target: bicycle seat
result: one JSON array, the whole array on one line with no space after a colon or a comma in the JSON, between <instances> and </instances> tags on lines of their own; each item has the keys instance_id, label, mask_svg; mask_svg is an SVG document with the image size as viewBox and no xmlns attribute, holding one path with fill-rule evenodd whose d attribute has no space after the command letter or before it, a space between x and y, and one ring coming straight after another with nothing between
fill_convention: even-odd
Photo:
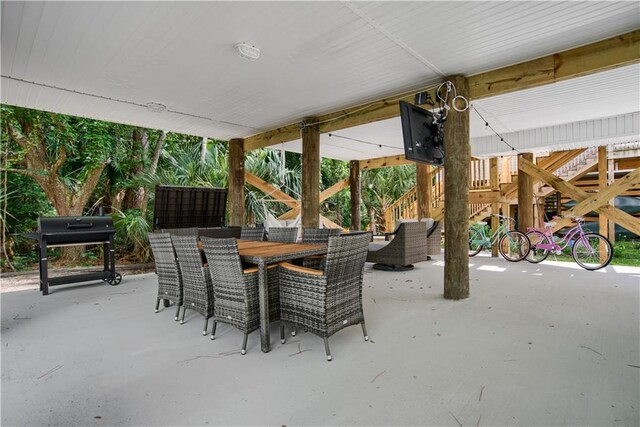
<instances>
[{"instance_id":1,"label":"bicycle seat","mask_svg":"<svg viewBox=\"0 0 640 427\"><path fill-rule=\"evenodd\" d=\"M485 221L478 221L477 224L480 225L485 225L488 223Z\"/></svg>"},{"instance_id":2,"label":"bicycle seat","mask_svg":"<svg viewBox=\"0 0 640 427\"><path fill-rule=\"evenodd\" d=\"M544 222L545 227L552 227L556 225L556 222Z\"/></svg>"}]
</instances>

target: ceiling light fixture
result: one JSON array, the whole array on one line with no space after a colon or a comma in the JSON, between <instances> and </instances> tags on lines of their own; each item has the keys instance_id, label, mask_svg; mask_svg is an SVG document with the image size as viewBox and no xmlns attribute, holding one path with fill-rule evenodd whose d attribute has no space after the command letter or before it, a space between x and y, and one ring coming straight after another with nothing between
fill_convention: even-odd
<instances>
[{"instance_id":1,"label":"ceiling light fixture","mask_svg":"<svg viewBox=\"0 0 640 427\"><path fill-rule=\"evenodd\" d=\"M167 108L165 105L158 103L150 102L146 104L146 106L151 112L158 113L162 112Z\"/></svg>"},{"instance_id":2,"label":"ceiling light fixture","mask_svg":"<svg viewBox=\"0 0 640 427\"><path fill-rule=\"evenodd\" d=\"M248 60L253 61L257 60L260 56L261 51L258 47L250 45L246 43L237 43L235 47L239 56Z\"/></svg>"}]
</instances>

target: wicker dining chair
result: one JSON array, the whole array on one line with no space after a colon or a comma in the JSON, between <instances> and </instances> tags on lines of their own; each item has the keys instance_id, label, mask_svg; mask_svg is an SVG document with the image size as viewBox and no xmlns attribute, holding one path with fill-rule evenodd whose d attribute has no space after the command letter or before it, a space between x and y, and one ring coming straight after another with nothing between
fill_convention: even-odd
<instances>
[{"instance_id":1,"label":"wicker dining chair","mask_svg":"<svg viewBox=\"0 0 640 427\"><path fill-rule=\"evenodd\" d=\"M346 327L357 324L361 324L365 340L368 340L362 304L362 289L363 271L370 237L367 233L358 235L334 237L329 238L326 265L323 271L298 266L284 262L279 264L279 271L281 334L281 341L285 342L284 326L300 327L323 338L328 361L332 360L328 340L331 335Z\"/></svg>"},{"instance_id":2,"label":"wicker dining chair","mask_svg":"<svg viewBox=\"0 0 640 427\"><path fill-rule=\"evenodd\" d=\"M162 229L161 232L166 233L168 233L172 235L185 236L193 236L197 237L198 235L198 228L191 227L193 228L176 228Z\"/></svg>"},{"instance_id":3,"label":"wicker dining chair","mask_svg":"<svg viewBox=\"0 0 640 427\"><path fill-rule=\"evenodd\" d=\"M178 320L183 301L183 286L182 279L170 235L169 233L148 233L148 237L155 262L157 277L158 275L158 291L155 312L159 312L160 301L163 299L173 302L177 308L174 320Z\"/></svg>"},{"instance_id":4,"label":"wicker dining chair","mask_svg":"<svg viewBox=\"0 0 640 427\"><path fill-rule=\"evenodd\" d=\"M237 239L212 239L204 237L202 241L206 258L208 262L212 282L215 301L211 339L215 339L216 326L218 322L232 325L244 333L241 354L246 354L248 335L260 327L258 268L254 267L243 269L238 250ZM278 273L277 265L267 267L267 281L268 285L270 321L280 320L279 294L277 272Z\"/></svg>"},{"instance_id":5,"label":"wicker dining chair","mask_svg":"<svg viewBox=\"0 0 640 427\"><path fill-rule=\"evenodd\" d=\"M207 335L208 321L213 315L214 305L214 296L211 279L208 268L204 266L200 252L197 245L197 238L193 236L180 236L172 235L171 238L175 249L180 270L183 282L183 311L180 323L184 323L186 311L188 309L194 310L204 316L205 319L203 331L203 335Z\"/></svg>"},{"instance_id":6,"label":"wicker dining chair","mask_svg":"<svg viewBox=\"0 0 640 427\"><path fill-rule=\"evenodd\" d=\"M295 243L297 239L298 227L269 227L267 235L269 241L281 242L286 243Z\"/></svg>"},{"instance_id":7,"label":"wicker dining chair","mask_svg":"<svg viewBox=\"0 0 640 427\"><path fill-rule=\"evenodd\" d=\"M261 241L264 240L264 236L265 232L264 227L242 227L240 239L245 240Z\"/></svg>"},{"instance_id":8,"label":"wicker dining chair","mask_svg":"<svg viewBox=\"0 0 640 427\"><path fill-rule=\"evenodd\" d=\"M303 228L302 243L322 244L326 244L330 237L339 236L342 230L338 228ZM323 271L326 257L324 255L313 256L304 258L302 266L322 270Z\"/></svg>"}]
</instances>

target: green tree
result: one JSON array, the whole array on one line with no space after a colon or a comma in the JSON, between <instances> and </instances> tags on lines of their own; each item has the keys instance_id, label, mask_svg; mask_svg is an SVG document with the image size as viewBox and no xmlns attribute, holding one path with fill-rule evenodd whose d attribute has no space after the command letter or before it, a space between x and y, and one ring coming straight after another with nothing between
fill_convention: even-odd
<instances>
[{"instance_id":1,"label":"green tree","mask_svg":"<svg viewBox=\"0 0 640 427\"><path fill-rule=\"evenodd\" d=\"M9 172L21 174L30 177L40 186L58 215L67 216L81 216L90 199L104 169L111 160L109 154L113 145L117 141L121 128L111 123L2 105L3 127L13 144L10 148L4 166ZM68 247L63 253L63 257L68 260L77 260L85 249L81 247Z\"/></svg>"},{"instance_id":2,"label":"green tree","mask_svg":"<svg viewBox=\"0 0 640 427\"><path fill-rule=\"evenodd\" d=\"M349 228L351 224L350 199L350 193L348 187L320 203L320 210L322 215L345 228ZM321 163L321 186L320 190L322 191L330 187L349 176L349 162L325 158Z\"/></svg>"},{"instance_id":3,"label":"green tree","mask_svg":"<svg viewBox=\"0 0 640 427\"><path fill-rule=\"evenodd\" d=\"M415 185L415 166L411 165L398 166L368 170L364 171L362 175L362 199L367 211L370 223L370 228L375 230L379 224L384 231L390 231L388 226L385 222L384 213L394 202Z\"/></svg>"}]
</instances>

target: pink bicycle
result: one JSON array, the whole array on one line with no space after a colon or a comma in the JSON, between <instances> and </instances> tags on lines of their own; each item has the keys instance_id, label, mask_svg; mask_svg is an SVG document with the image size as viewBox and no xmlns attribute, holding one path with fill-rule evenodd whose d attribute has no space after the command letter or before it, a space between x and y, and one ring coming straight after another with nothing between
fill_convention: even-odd
<instances>
[{"instance_id":1,"label":"pink bicycle","mask_svg":"<svg viewBox=\"0 0 640 427\"><path fill-rule=\"evenodd\" d=\"M570 248L572 257L577 264L583 268L589 270L598 270L608 265L613 257L613 251L611 243L603 236L599 234L590 232L584 232L582 228L584 221L582 217L570 216L576 221L576 225L572 228L560 239L554 238L553 229L555 222L544 222L544 230L533 228L528 228L527 236L531 243L531 249L526 257L527 261L534 263L538 263L546 259L551 252L559 256L565 249Z\"/></svg>"}]
</instances>

